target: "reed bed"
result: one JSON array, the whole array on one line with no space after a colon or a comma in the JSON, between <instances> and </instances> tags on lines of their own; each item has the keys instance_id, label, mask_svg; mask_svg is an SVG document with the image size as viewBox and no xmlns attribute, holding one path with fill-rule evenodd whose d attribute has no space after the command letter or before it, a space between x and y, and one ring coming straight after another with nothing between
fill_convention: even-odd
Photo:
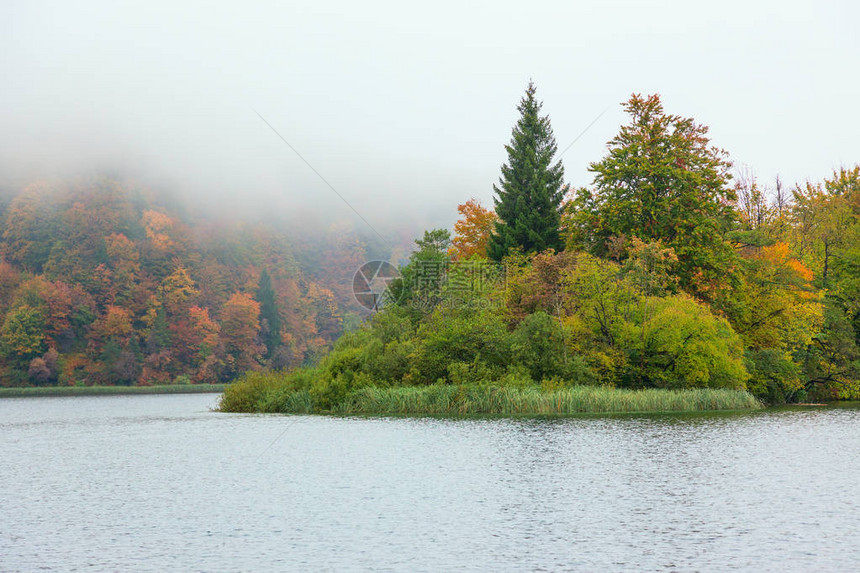
<instances>
[{"instance_id":1,"label":"reed bed","mask_svg":"<svg viewBox=\"0 0 860 573\"><path fill-rule=\"evenodd\" d=\"M281 413L310 414L315 413L314 403L308 390L298 390L296 391L285 390L273 392L267 395L261 403L260 411L267 413Z\"/></svg>"},{"instance_id":2,"label":"reed bed","mask_svg":"<svg viewBox=\"0 0 860 573\"><path fill-rule=\"evenodd\" d=\"M498 415L558 415L584 413L681 412L728 410L744 410L760 408L761 404L748 392L724 389L665 390L661 389L623 390L611 388L582 386L546 391L538 387L524 388L435 385L424 387L380 388L365 388L352 393L336 411L346 414L384 414L405 415L424 414L447 415L487 414Z\"/></svg>"},{"instance_id":3,"label":"reed bed","mask_svg":"<svg viewBox=\"0 0 860 573\"><path fill-rule=\"evenodd\" d=\"M389 388L367 387L353 391L331 409L323 411L316 407L309 390L294 390L274 385L273 381L260 378L256 384L227 389L221 407L222 411L244 412L321 413L375 415L562 415L585 413L632 413L746 410L761 408L762 404L747 392L727 389L703 389L669 390L659 389L625 390L604 387L580 386L550 390L539 387L516 387L439 385Z\"/></svg>"}]
</instances>

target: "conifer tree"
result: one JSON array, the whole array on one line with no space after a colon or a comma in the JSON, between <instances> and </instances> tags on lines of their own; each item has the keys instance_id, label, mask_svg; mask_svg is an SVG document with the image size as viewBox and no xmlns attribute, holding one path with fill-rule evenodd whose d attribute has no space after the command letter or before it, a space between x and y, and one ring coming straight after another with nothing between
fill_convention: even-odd
<instances>
[{"instance_id":1,"label":"conifer tree","mask_svg":"<svg viewBox=\"0 0 860 573\"><path fill-rule=\"evenodd\" d=\"M564 171L561 162L552 163L557 147L548 116L540 116L542 105L535 97L536 89L534 83L530 82L518 106L521 116L513 129L511 142L505 147L508 155L508 162L500 168L502 172L498 186L493 185L496 195L494 199L496 213L499 218L489 242L488 253L491 259L499 261L513 248L521 248L525 253L543 251L550 248L560 251L565 247L559 234L561 205L564 193L563 180Z\"/></svg>"},{"instance_id":2,"label":"conifer tree","mask_svg":"<svg viewBox=\"0 0 860 573\"><path fill-rule=\"evenodd\" d=\"M266 349L265 356L268 358L272 356L275 350L280 344L281 319L278 311L275 293L272 285L270 276L266 269L263 269L261 273L255 300L260 304L260 317L261 331Z\"/></svg>"}]
</instances>

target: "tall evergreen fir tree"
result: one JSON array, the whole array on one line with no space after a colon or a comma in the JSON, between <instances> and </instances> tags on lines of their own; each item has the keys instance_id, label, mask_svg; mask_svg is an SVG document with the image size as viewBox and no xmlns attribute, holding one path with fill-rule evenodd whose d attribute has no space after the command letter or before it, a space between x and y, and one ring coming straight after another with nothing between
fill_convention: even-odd
<instances>
[{"instance_id":1,"label":"tall evergreen fir tree","mask_svg":"<svg viewBox=\"0 0 860 573\"><path fill-rule=\"evenodd\" d=\"M256 295L256 299L260 306L260 314L261 332L266 349L265 356L268 358L272 356L275 350L281 343L280 335L281 327L281 321L277 306L275 293L272 285L270 275L264 268L261 273L258 288Z\"/></svg>"},{"instance_id":2,"label":"tall evergreen fir tree","mask_svg":"<svg viewBox=\"0 0 860 573\"><path fill-rule=\"evenodd\" d=\"M505 146L509 160L502 167L499 185L493 187L496 194L494 201L498 219L488 245L488 254L492 260L500 261L513 248L520 248L525 252L539 252L550 248L560 251L565 247L559 233L561 218L561 205L564 194L563 178L564 172L561 162L552 163L557 147L548 116L539 115L543 104L535 98L536 89L534 83L530 82L518 106L521 116L513 130L510 144Z\"/></svg>"}]
</instances>

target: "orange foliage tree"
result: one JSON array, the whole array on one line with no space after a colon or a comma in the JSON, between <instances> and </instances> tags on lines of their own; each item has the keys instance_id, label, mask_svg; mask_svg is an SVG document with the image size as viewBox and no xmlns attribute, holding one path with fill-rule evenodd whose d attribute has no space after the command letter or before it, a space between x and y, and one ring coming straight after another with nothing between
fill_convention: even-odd
<instances>
[{"instance_id":1,"label":"orange foliage tree","mask_svg":"<svg viewBox=\"0 0 860 573\"><path fill-rule=\"evenodd\" d=\"M258 369L260 365L260 358L265 349L259 340L260 326L259 322L260 306L251 296L245 293L234 293L223 307L220 320L225 351L225 361L228 374L237 375L245 371Z\"/></svg>"},{"instance_id":2,"label":"orange foliage tree","mask_svg":"<svg viewBox=\"0 0 860 573\"><path fill-rule=\"evenodd\" d=\"M474 198L457 207L460 217L454 227L455 236L452 240L452 245L449 251L449 255L456 260L467 259L472 256L487 257L487 247L493 227L497 217L493 211L482 207L479 201Z\"/></svg>"}]
</instances>

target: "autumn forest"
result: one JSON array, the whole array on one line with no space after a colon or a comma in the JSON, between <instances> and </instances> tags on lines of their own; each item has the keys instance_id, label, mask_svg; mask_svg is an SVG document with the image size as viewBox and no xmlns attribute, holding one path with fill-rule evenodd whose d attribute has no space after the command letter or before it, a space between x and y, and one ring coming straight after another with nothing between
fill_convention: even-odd
<instances>
[{"instance_id":1,"label":"autumn forest","mask_svg":"<svg viewBox=\"0 0 860 573\"><path fill-rule=\"evenodd\" d=\"M135 185L107 177L63 183L34 183L3 197L0 275L0 346L3 385L148 385L227 382L243 372L264 367L289 368L311 361L341 334L345 325L359 321L361 308L351 299L351 272L367 258L366 242L349 228L337 227L309 236L273 225L227 222L193 221L179 203L161 199Z\"/></svg>"}]
</instances>

